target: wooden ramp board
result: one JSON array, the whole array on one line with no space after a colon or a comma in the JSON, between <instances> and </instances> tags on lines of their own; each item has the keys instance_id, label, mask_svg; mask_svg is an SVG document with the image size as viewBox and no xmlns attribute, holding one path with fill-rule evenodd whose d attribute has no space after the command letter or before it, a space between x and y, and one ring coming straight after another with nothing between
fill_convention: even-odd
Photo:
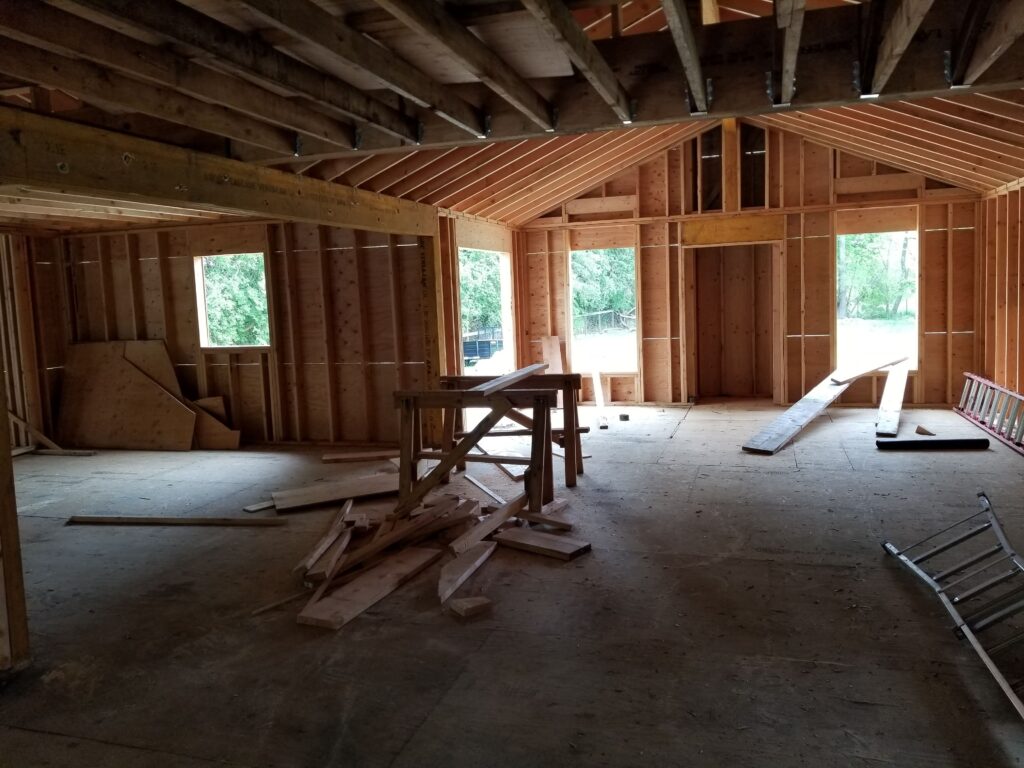
<instances>
[{"instance_id":1,"label":"wooden ramp board","mask_svg":"<svg viewBox=\"0 0 1024 768\"><path fill-rule=\"evenodd\" d=\"M375 604L386 597L441 556L442 551L438 549L407 547L347 584L304 608L297 618L298 623L337 630Z\"/></svg>"},{"instance_id":2,"label":"wooden ramp board","mask_svg":"<svg viewBox=\"0 0 1024 768\"><path fill-rule=\"evenodd\" d=\"M511 528L494 535L494 540L503 545L565 560L570 560L589 551L591 547L590 543L564 536L551 534L523 528Z\"/></svg>"},{"instance_id":3,"label":"wooden ramp board","mask_svg":"<svg viewBox=\"0 0 1024 768\"><path fill-rule=\"evenodd\" d=\"M866 369L855 370L853 369L838 369L831 374L830 379L833 383L840 384L848 384L864 376L881 370L884 368L897 365L907 361L907 357L904 356L897 359L882 363Z\"/></svg>"},{"instance_id":4,"label":"wooden ramp board","mask_svg":"<svg viewBox=\"0 0 1024 768\"><path fill-rule=\"evenodd\" d=\"M398 492L398 474L387 472L346 478L338 481L318 483L303 487L275 492L271 494L276 508L279 512L345 500Z\"/></svg>"},{"instance_id":5,"label":"wooden ramp board","mask_svg":"<svg viewBox=\"0 0 1024 768\"><path fill-rule=\"evenodd\" d=\"M746 442L741 448L747 452L770 455L775 454L793 439L801 430L822 413L849 387L851 383L835 384L830 378L826 378L792 406Z\"/></svg>"},{"instance_id":6,"label":"wooden ramp board","mask_svg":"<svg viewBox=\"0 0 1024 768\"><path fill-rule=\"evenodd\" d=\"M481 542L474 545L450 562L443 566L438 583L438 596L441 603L445 602L476 572L491 555L497 546L496 542Z\"/></svg>"},{"instance_id":7,"label":"wooden ramp board","mask_svg":"<svg viewBox=\"0 0 1024 768\"><path fill-rule=\"evenodd\" d=\"M880 403L876 425L876 437L895 437L898 433L901 413L909 372L909 362L903 362L892 367L888 372Z\"/></svg>"}]
</instances>

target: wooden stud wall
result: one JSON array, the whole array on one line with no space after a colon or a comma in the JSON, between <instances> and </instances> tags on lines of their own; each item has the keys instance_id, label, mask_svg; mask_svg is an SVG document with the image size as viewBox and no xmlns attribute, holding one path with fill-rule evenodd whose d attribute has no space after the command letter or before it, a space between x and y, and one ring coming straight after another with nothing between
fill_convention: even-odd
<instances>
[{"instance_id":1,"label":"wooden stud wall","mask_svg":"<svg viewBox=\"0 0 1024 768\"><path fill-rule=\"evenodd\" d=\"M979 324L983 335L975 367L962 370L981 370L985 376L1014 391L1024 391L1024 274L1021 243L1024 227L1021 191L1016 190L986 198L981 212L980 241L981 257L979 261L977 310L983 321Z\"/></svg>"},{"instance_id":2,"label":"wooden stud wall","mask_svg":"<svg viewBox=\"0 0 1024 768\"><path fill-rule=\"evenodd\" d=\"M920 371L912 375L910 403L947 403L959 396L959 367L974 359L976 343L974 311L978 196L875 161L834 150L791 133L770 129L766 137L765 206L728 213L701 210L700 136L687 140L624 172L530 224L516 238L518 291L529 298L520 309L520 365L540 360L540 336L557 333L568 344L568 251L581 248L634 247L637 251L639 373L605 377L612 401L662 403L685 402L697 393L695 370L698 324L694 305L694 247L773 242L771 293L771 391L776 402L794 402L835 368L835 234L919 227L920 248ZM840 400L847 404L877 404L884 374L856 382ZM1003 235L990 235L1005 251L1007 203L991 203L993 224ZM724 186L738 189L742 163L725 162ZM736 209L739 192L727 192L722 199ZM588 382L584 389L584 399L592 397Z\"/></svg>"},{"instance_id":3,"label":"wooden stud wall","mask_svg":"<svg viewBox=\"0 0 1024 768\"><path fill-rule=\"evenodd\" d=\"M51 300L69 319L46 322L49 337L40 340L49 382L43 422L51 426L59 398L59 375L65 341L164 339L187 397L225 396L231 426L241 429L246 442L390 442L398 439L398 425L390 394L396 389L428 386L441 371L437 356L437 323L433 300L433 250L431 238L289 223L253 223L69 236L56 240L32 239L30 265L45 276L36 286L40 306ZM201 348L195 290L194 256L242 252L265 252L272 345L252 348Z\"/></svg>"}]
</instances>

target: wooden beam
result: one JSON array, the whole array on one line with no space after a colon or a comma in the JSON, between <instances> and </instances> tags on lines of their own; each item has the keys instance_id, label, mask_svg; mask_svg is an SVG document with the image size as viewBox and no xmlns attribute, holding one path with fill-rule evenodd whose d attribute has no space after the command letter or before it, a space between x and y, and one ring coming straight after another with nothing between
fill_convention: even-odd
<instances>
[{"instance_id":1,"label":"wooden beam","mask_svg":"<svg viewBox=\"0 0 1024 768\"><path fill-rule=\"evenodd\" d=\"M283 153L294 152L297 145L295 136L288 131L257 121L216 105L206 103L169 89L143 83L86 61L72 59L12 40L0 40L0 71L9 75L70 92L86 100L97 100L120 107Z\"/></svg>"},{"instance_id":2,"label":"wooden beam","mask_svg":"<svg viewBox=\"0 0 1024 768\"><path fill-rule=\"evenodd\" d=\"M541 373L548 368L548 363L537 363L519 369L508 374L494 378L471 388L467 391L487 397L495 394L509 387L530 377Z\"/></svg>"},{"instance_id":3,"label":"wooden beam","mask_svg":"<svg viewBox=\"0 0 1024 768\"><path fill-rule=\"evenodd\" d=\"M598 51L595 45L578 24L562 0L522 0L524 6L547 31L554 41L560 45L575 65L623 123L629 125L633 118L630 98L620 84L614 72Z\"/></svg>"},{"instance_id":4,"label":"wooden beam","mask_svg":"<svg viewBox=\"0 0 1024 768\"><path fill-rule=\"evenodd\" d=\"M212 104L217 104L255 119L297 131L314 140L302 146L302 151L318 151L322 142L345 148L355 147L355 130L353 124L335 119L295 99L289 99L245 80L198 65L164 47L152 46L36 0L0 4L0 33L55 53L87 59L135 78L141 78L179 91Z\"/></svg>"},{"instance_id":5,"label":"wooden beam","mask_svg":"<svg viewBox=\"0 0 1024 768\"><path fill-rule=\"evenodd\" d=\"M105 15L116 25L128 25L148 31L245 72L273 86L311 99L337 113L364 120L371 125L407 143L418 143L420 136L418 122L340 80L280 52L257 36L248 35L174 0L149 0L143 3L132 0L67 0L75 5Z\"/></svg>"},{"instance_id":6,"label":"wooden beam","mask_svg":"<svg viewBox=\"0 0 1024 768\"><path fill-rule=\"evenodd\" d=\"M436 227L436 210L432 207L217 157L9 108L0 108L0 184L17 184L89 194L107 195L167 205L179 204L265 217L400 234L432 236Z\"/></svg>"},{"instance_id":7,"label":"wooden beam","mask_svg":"<svg viewBox=\"0 0 1024 768\"><path fill-rule=\"evenodd\" d=\"M471 73L542 129L548 131L555 127L551 105L528 83L503 61L483 42L458 21L441 4L419 0L377 0L378 4L387 10L409 27L438 43L451 53Z\"/></svg>"},{"instance_id":8,"label":"wooden beam","mask_svg":"<svg viewBox=\"0 0 1024 768\"><path fill-rule=\"evenodd\" d=\"M1007 0L999 3L997 11L992 15L986 28L980 35L963 78L963 84L969 85L974 83L1003 55L1012 44L1024 34L1024 0Z\"/></svg>"},{"instance_id":9,"label":"wooden beam","mask_svg":"<svg viewBox=\"0 0 1024 768\"><path fill-rule=\"evenodd\" d=\"M683 66L689 87L691 98L698 112L708 112L709 106L703 72L700 60L700 54L686 5L683 0L664 0L663 8L674 43Z\"/></svg>"},{"instance_id":10,"label":"wooden beam","mask_svg":"<svg viewBox=\"0 0 1024 768\"><path fill-rule=\"evenodd\" d=\"M783 105L792 103L795 91L797 62L801 37L803 28L806 0L778 0L774 7L778 27L784 31L784 37L781 73L781 89L780 100Z\"/></svg>"},{"instance_id":11,"label":"wooden beam","mask_svg":"<svg viewBox=\"0 0 1024 768\"><path fill-rule=\"evenodd\" d=\"M379 80L390 89L426 108L478 138L484 138L487 133L484 117L477 108L465 101L449 88L428 77L392 51L376 43L309 0L242 0L261 18L332 57L354 65L364 72Z\"/></svg>"},{"instance_id":12,"label":"wooden beam","mask_svg":"<svg viewBox=\"0 0 1024 768\"><path fill-rule=\"evenodd\" d=\"M868 93L877 94L882 92L910 44L914 36L935 0L898 0L897 6L883 36L874 67L873 76Z\"/></svg>"},{"instance_id":13,"label":"wooden beam","mask_svg":"<svg viewBox=\"0 0 1024 768\"><path fill-rule=\"evenodd\" d=\"M29 640L16 497L11 452L5 450L0 452L0 677L24 667L29 661ZM0 404L5 410L9 409L7 387L0 387Z\"/></svg>"}]
</instances>

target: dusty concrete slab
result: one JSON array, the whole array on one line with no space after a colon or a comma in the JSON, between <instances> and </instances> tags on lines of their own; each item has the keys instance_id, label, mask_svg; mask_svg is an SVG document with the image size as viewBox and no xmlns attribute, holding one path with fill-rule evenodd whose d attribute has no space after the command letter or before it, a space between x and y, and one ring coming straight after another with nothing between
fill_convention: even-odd
<instances>
[{"instance_id":1,"label":"dusty concrete slab","mask_svg":"<svg viewBox=\"0 0 1024 768\"><path fill-rule=\"evenodd\" d=\"M489 596L494 609L472 622L456 622L436 604L436 565L336 634L295 624L296 604L253 618L249 611L297 589L290 568L328 524L326 510L293 514L283 529L64 528L65 517L78 513L235 515L276 489L334 477L346 468L320 464L320 449L182 454L107 452L89 458L23 457L15 460L35 664L0 694L0 766L425 766L960 766L999 768L1024 764L1024 728L973 655L952 635L939 604L881 552L881 540L911 541L974 510L974 491L988 490L1011 536L1024 543L1023 458L998 445L983 454L878 454L873 443L873 411L831 409L790 446L770 458L743 453L738 445L778 413L761 402L720 403L690 408L606 408L610 428L585 436L586 470L577 489L555 489L592 553L568 564L502 548L457 594ZM976 434L976 429L948 411L911 410L903 424L925 423L939 434ZM490 466L470 469L498 492L511 497L517 486ZM487 501L479 491L460 479L447 488Z\"/></svg>"}]
</instances>

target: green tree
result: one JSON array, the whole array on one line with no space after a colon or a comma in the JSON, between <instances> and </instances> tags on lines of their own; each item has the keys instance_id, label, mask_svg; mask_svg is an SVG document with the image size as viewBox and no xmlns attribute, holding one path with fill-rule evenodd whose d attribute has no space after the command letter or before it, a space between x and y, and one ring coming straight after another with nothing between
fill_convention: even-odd
<instances>
[{"instance_id":1,"label":"green tree","mask_svg":"<svg viewBox=\"0 0 1024 768\"><path fill-rule=\"evenodd\" d=\"M203 256L202 263L205 288L206 310L209 343L214 346L265 346L270 344L267 297L264 268L264 258L262 253Z\"/></svg>"},{"instance_id":2,"label":"green tree","mask_svg":"<svg viewBox=\"0 0 1024 768\"><path fill-rule=\"evenodd\" d=\"M897 317L903 300L914 293L916 284L915 268L911 263L910 255L913 233L874 233L842 236L837 239L837 263L838 269L837 292L837 314L839 318L892 319Z\"/></svg>"},{"instance_id":3,"label":"green tree","mask_svg":"<svg viewBox=\"0 0 1024 768\"><path fill-rule=\"evenodd\" d=\"M612 248L578 251L573 251L571 255L571 265L573 284L573 311L576 316L610 310L626 313L634 309L636 304L635 265L634 250L630 248Z\"/></svg>"},{"instance_id":4,"label":"green tree","mask_svg":"<svg viewBox=\"0 0 1024 768\"><path fill-rule=\"evenodd\" d=\"M459 248L459 267L460 299L463 334L489 329L501 326L501 285L499 260L500 256L497 252Z\"/></svg>"}]
</instances>

